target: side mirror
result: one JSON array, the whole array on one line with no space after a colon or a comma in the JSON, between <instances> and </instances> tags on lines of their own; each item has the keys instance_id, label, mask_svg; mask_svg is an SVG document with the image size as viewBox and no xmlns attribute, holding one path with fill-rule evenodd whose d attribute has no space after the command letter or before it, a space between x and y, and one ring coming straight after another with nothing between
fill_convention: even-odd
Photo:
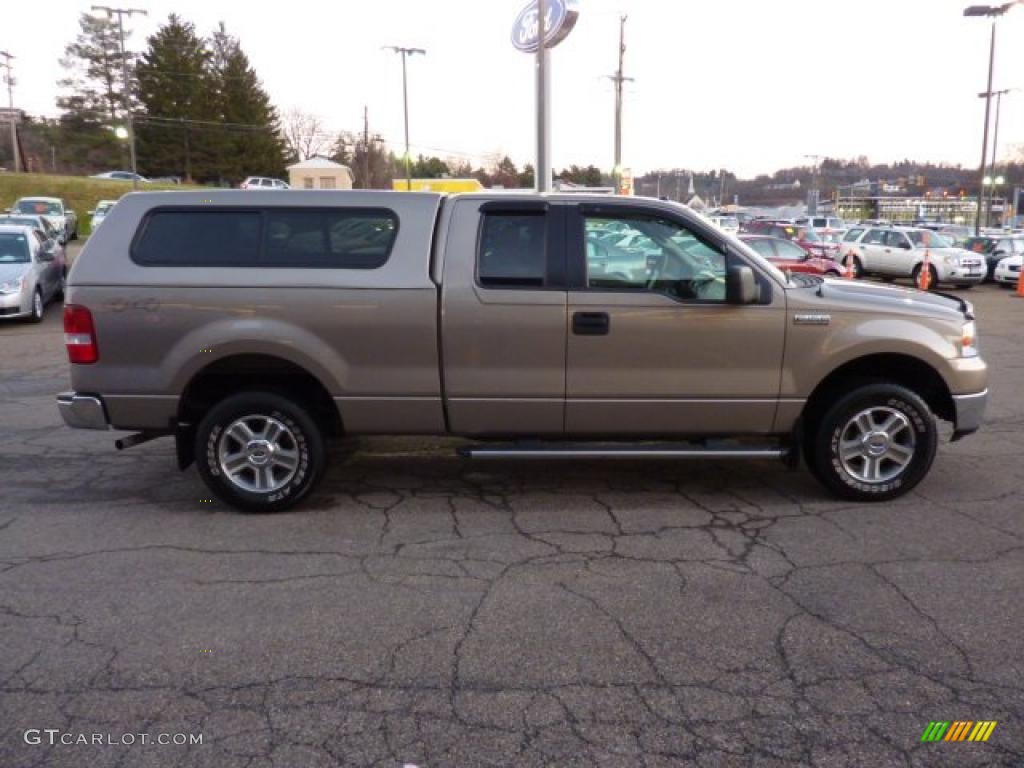
<instances>
[{"instance_id":1,"label":"side mirror","mask_svg":"<svg viewBox=\"0 0 1024 768\"><path fill-rule=\"evenodd\" d=\"M726 299L728 304L744 305L756 303L760 297L760 291L753 270L748 266L732 266L728 268L726 279Z\"/></svg>"}]
</instances>

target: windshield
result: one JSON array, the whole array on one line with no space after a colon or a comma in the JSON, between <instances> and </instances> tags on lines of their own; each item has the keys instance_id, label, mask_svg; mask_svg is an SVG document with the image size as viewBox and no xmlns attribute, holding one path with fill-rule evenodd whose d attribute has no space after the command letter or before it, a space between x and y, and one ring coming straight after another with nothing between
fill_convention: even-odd
<instances>
[{"instance_id":1,"label":"windshield","mask_svg":"<svg viewBox=\"0 0 1024 768\"><path fill-rule=\"evenodd\" d=\"M16 206L17 212L30 214L45 215L62 215L62 208L59 203L28 199L18 201Z\"/></svg>"},{"instance_id":2,"label":"windshield","mask_svg":"<svg viewBox=\"0 0 1024 768\"><path fill-rule=\"evenodd\" d=\"M937 248L948 248L952 247L950 242L937 233L927 230L911 230L906 233L916 247Z\"/></svg>"},{"instance_id":3,"label":"windshield","mask_svg":"<svg viewBox=\"0 0 1024 768\"><path fill-rule=\"evenodd\" d=\"M16 233L4 233L0 232L0 264L21 263L28 263L30 260L29 248L27 239L24 234Z\"/></svg>"},{"instance_id":4,"label":"windshield","mask_svg":"<svg viewBox=\"0 0 1024 768\"><path fill-rule=\"evenodd\" d=\"M993 239L981 237L972 237L967 240L964 247L972 252L986 254L991 252L994 248L996 241Z\"/></svg>"}]
</instances>

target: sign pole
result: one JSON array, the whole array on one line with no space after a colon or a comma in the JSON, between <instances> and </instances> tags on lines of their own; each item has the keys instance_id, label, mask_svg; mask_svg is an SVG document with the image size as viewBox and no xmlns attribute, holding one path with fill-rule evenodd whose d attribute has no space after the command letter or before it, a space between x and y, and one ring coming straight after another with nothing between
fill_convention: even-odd
<instances>
[{"instance_id":1,"label":"sign pole","mask_svg":"<svg viewBox=\"0 0 1024 768\"><path fill-rule=\"evenodd\" d=\"M550 192L552 176L550 164L550 126L549 122L550 102L550 53L545 41L547 30L545 26L546 20L547 0L537 0L538 21L537 25L536 80L536 94L537 142L535 176L535 187L537 192Z\"/></svg>"}]
</instances>

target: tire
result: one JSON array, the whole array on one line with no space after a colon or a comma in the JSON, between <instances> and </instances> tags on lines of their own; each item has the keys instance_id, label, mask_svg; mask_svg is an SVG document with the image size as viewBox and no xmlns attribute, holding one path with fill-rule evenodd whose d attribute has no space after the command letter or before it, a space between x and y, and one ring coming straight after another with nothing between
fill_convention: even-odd
<instances>
[{"instance_id":1,"label":"tire","mask_svg":"<svg viewBox=\"0 0 1024 768\"><path fill-rule=\"evenodd\" d=\"M894 384L870 383L858 387L838 399L809 431L805 444L807 463L813 475L837 497L858 501L883 501L899 497L914 488L927 474L936 454L938 434L935 417L923 399L907 388ZM849 442L849 450L843 455L843 442Z\"/></svg>"},{"instance_id":2,"label":"tire","mask_svg":"<svg viewBox=\"0 0 1024 768\"><path fill-rule=\"evenodd\" d=\"M70 240L77 240L78 238L78 233L77 224L76 226L72 232L70 238Z\"/></svg>"},{"instance_id":3,"label":"tire","mask_svg":"<svg viewBox=\"0 0 1024 768\"><path fill-rule=\"evenodd\" d=\"M33 295L31 310L28 321L32 323L39 323L43 320L45 309L45 305L41 290L37 287Z\"/></svg>"},{"instance_id":4,"label":"tire","mask_svg":"<svg viewBox=\"0 0 1024 768\"><path fill-rule=\"evenodd\" d=\"M938 285L938 275L934 265L929 264L928 267L930 275L929 287L929 291L934 290ZM911 277L916 288L919 284L919 279L923 263L920 263L914 267Z\"/></svg>"},{"instance_id":5,"label":"tire","mask_svg":"<svg viewBox=\"0 0 1024 768\"><path fill-rule=\"evenodd\" d=\"M195 457L198 470L206 485L219 499L243 512L269 513L282 511L295 505L318 484L326 467L326 451L322 434L306 410L285 397L271 392L249 391L227 397L208 411L196 430Z\"/></svg>"}]
</instances>

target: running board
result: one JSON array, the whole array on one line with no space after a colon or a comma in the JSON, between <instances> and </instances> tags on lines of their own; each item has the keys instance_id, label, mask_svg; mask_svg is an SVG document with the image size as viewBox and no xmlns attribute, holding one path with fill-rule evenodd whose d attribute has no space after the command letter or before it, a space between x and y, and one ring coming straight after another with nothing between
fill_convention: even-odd
<instances>
[{"instance_id":1,"label":"running board","mask_svg":"<svg viewBox=\"0 0 1024 768\"><path fill-rule=\"evenodd\" d=\"M684 444L619 446L597 445L564 445L552 444L547 446L506 444L502 445L477 445L460 447L457 452L461 457L476 459L785 459L791 455L790 449L778 446L766 447L748 447L730 446L714 447Z\"/></svg>"}]
</instances>

